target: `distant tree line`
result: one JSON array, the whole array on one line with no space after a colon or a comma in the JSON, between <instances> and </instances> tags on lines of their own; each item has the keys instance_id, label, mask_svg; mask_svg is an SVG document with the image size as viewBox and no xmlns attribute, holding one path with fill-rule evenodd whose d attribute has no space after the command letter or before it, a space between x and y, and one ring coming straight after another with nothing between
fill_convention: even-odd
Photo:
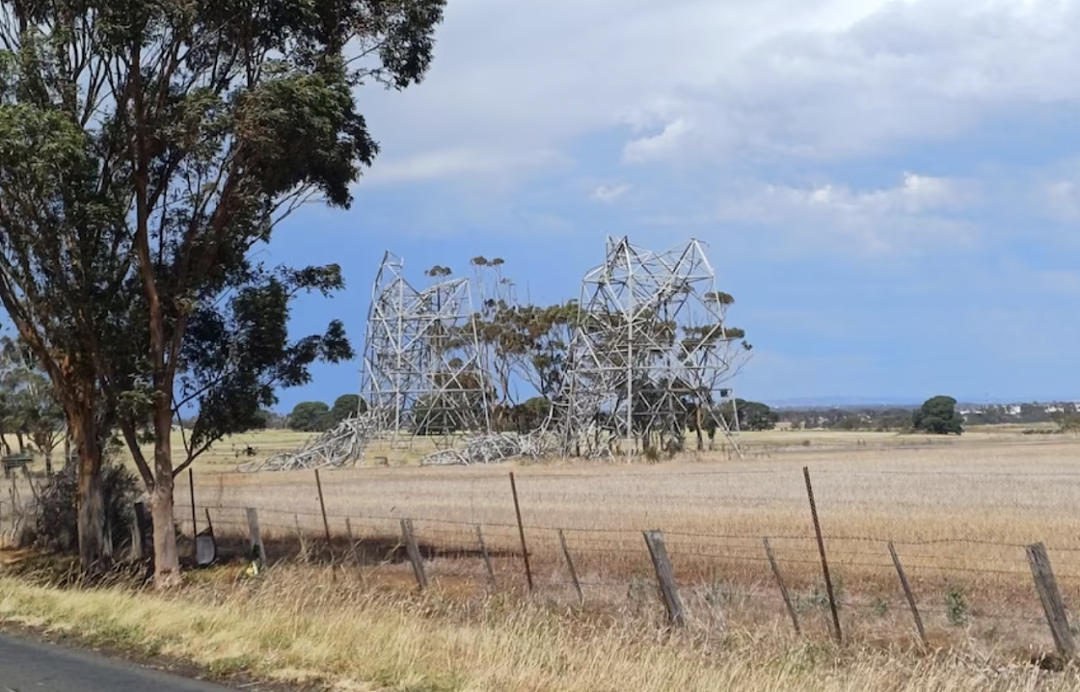
<instances>
[{"instance_id":1,"label":"distant tree line","mask_svg":"<svg viewBox=\"0 0 1080 692\"><path fill-rule=\"evenodd\" d=\"M863 407L799 408L778 409L779 420L791 429L812 429L890 432L917 431L915 416L920 407L908 406L867 406ZM953 397L944 397L950 400L957 419L964 425L998 425L1002 424L1033 425L1053 423L1063 432L1080 432L1080 407L1075 402L1000 404L958 404Z\"/></svg>"},{"instance_id":2,"label":"distant tree line","mask_svg":"<svg viewBox=\"0 0 1080 692\"><path fill-rule=\"evenodd\" d=\"M331 407L322 401L306 401L296 404L289 416L280 416L266 411L266 428L287 428L295 431L310 432L321 432L332 429L346 419L367 411L367 404L357 394L345 394L337 398Z\"/></svg>"}]
</instances>

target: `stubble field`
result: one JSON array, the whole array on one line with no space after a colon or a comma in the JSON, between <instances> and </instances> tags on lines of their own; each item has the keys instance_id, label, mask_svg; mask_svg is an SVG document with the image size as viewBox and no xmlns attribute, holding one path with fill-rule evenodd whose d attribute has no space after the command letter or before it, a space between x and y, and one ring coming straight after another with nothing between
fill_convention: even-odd
<instances>
[{"instance_id":1,"label":"stubble field","mask_svg":"<svg viewBox=\"0 0 1080 692\"><path fill-rule=\"evenodd\" d=\"M221 674L244 670L260 677L335 689L485 692L701 691L942 692L1069 690L1080 688L1080 672L1039 670L1054 649L1023 548L1036 540L1045 543L1067 608L1080 603L1080 438L1060 435L1026 435L1018 428L995 427L948 438L806 431L744 435L745 459L722 453L691 454L654 464L563 460L482 467L419 468L414 460L426 450L371 452L361 467L320 473L328 523L323 524L314 472L236 474L237 452L250 444L262 456L301 444L304 436L276 431L228 441L194 466L196 520L201 531L211 519L225 558L244 552L246 508L257 508L272 562L263 579L245 579L243 561L188 573L188 586L173 595L119 589L76 591L43 589L0 575L0 618L76 633L92 642L126 640L135 648L194 662ZM662 530L688 617L684 630L669 630L642 530ZM844 644L835 645L802 468L810 471L839 609ZM413 520L430 586L420 594L401 544L401 519ZM926 631L927 646L921 646L887 546L891 540L904 566ZM796 635L762 544L768 536L802 633ZM529 595L509 476L515 476L534 586ZM191 534L190 489L183 476L177 490L177 517L186 536ZM561 528L584 598L578 598L559 537ZM493 562L493 582L479 551L478 526ZM374 463L385 453L389 466Z\"/></svg>"},{"instance_id":2,"label":"stubble field","mask_svg":"<svg viewBox=\"0 0 1080 692\"><path fill-rule=\"evenodd\" d=\"M476 537L478 525L493 556L499 588L521 588L526 581L509 477L514 472L536 590L561 603L576 600L558 532L563 532L587 602L617 605L652 600L653 570L641 531L662 529L688 608L749 627L784 626L788 618L762 542L767 536L805 629L827 637L824 583L802 468L809 468L844 625L852 637L906 639L915 633L887 545L892 541L911 582L931 638L947 644L971 638L1035 650L1050 642L1023 548L1033 542L1045 542L1066 601L1080 604L1080 517L1073 510L1080 501L1080 440L1067 435L1023 435L1018 428L994 427L951 438L803 431L744 435L744 459L720 453L692 454L655 464L570 460L477 467L421 468L411 465L322 471L327 521L339 551L351 554L346 535L352 534L367 570L408 587L412 573L402 561L400 519L412 519L433 577L469 590L491 587ZM258 508L263 530L283 552L296 549L300 533L309 551L326 541L313 472L240 474L231 471L236 460L203 461L195 471L195 501L200 529L208 511L218 533L246 534L245 508ZM184 482L178 490L177 518L191 531L190 491ZM277 448L301 441L276 434ZM252 442L266 449L270 436Z\"/></svg>"}]
</instances>

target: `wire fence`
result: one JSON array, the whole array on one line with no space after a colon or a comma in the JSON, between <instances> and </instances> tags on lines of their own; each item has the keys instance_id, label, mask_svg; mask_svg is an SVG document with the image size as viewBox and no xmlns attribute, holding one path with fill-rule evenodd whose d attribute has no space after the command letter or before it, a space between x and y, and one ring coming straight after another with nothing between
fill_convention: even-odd
<instances>
[{"instance_id":1,"label":"wire fence","mask_svg":"<svg viewBox=\"0 0 1080 692\"><path fill-rule=\"evenodd\" d=\"M664 559L670 566L670 584L685 618L751 625L778 622L798 631L830 633L833 607L845 636L909 636L930 644L940 634L995 637L1039 647L1064 646L1053 619L1069 619L1068 604L1080 604L1080 532L1066 510L1080 498L1080 471L1036 468L1007 473L975 468L951 471L872 469L814 470L821 535L817 535L804 480L777 469L682 469L675 480L654 468L520 470L513 490L505 472L493 469L471 478L446 468L420 477L377 468L345 475L304 472L272 476L206 474L176 485L175 520L183 536L214 535L216 560L245 563L253 557L252 540L261 538L265 566L297 561L332 565L370 577L384 574L422 589L436 581L474 589L527 592L558 602L640 609L675 621L665 586ZM1010 518L1031 517L1030 524L1002 539L977 534L977 522L995 520L995 508ZM877 499L896 491L896 477L925 484L927 498L909 493L876 506ZM988 495L974 514L961 500L979 484L989 484L1006 499ZM1041 541L1053 570L1049 580L1036 569L1031 547ZM13 490L0 500L0 527L5 527L19 498ZM922 518L929 506L942 513L933 531L923 531ZM890 522L852 521L860 513L896 513ZM591 487L590 482L615 478L622 482L614 496L609 486ZM655 530L663 541L663 557L646 538ZM933 494L956 495L952 505Z\"/></svg>"},{"instance_id":2,"label":"wire fence","mask_svg":"<svg viewBox=\"0 0 1080 692\"><path fill-rule=\"evenodd\" d=\"M570 485L591 478L658 478L656 470L557 473L531 472L517 478L515 499L505 475L490 475L460 483L504 484L504 502L494 510L488 493L478 509L462 494L440 507L450 475L431 477L422 488L396 474L376 471L363 474L363 483L380 482L378 503L337 488L330 473L321 482L295 474L285 482L259 480L256 492L242 486L230 488L218 478L195 484L194 514L188 486L177 490L176 518L188 536L212 524L215 536L236 538L233 550L244 555L251 532L248 510L254 510L270 562L320 553L321 559L362 570L424 573L415 586L425 589L428 579L529 591L557 600L657 609L657 588L665 594L661 567L645 534L659 531L671 570L671 583L688 613L731 620L789 619L796 630L828 628L833 606L843 629L863 632L903 628L929 644L935 632L996 634L1005 629L1012 638L1042 646L1061 643L1053 629L1053 603L1048 604L1042 589L1048 582L1061 603L1080 603L1080 535L1050 531L1040 537L1053 567L1048 579L1036 571L1031 552L1034 542L965 536L961 511L955 515L957 535L911 538L912 530L877 533L822 529L819 544L805 487L801 498L786 489L771 496L759 490L736 495L744 510L760 503L760 519L744 530L691 530L682 525L664 526L664 516L623 526L602 516L613 504L647 496L650 507L708 499L707 491L691 487L680 493L631 488L620 498L604 497L591 512L567 512L534 484L548 480ZM975 470L968 472L844 471L847 481L857 477L1006 478L1015 483L1028 479L1080 485L1080 472L1042 471L1001 475ZM775 479L776 470L697 470L680 473L682 478L758 476ZM792 531L790 518L770 526L769 513L785 503L802 514L805 531ZM1008 510L1047 509L1037 495L1029 502L1011 501ZM829 526L830 503L819 500L823 526ZM926 502L893 500L889 507L926 506ZM589 502L590 491L580 488L573 497ZM414 539L419 564L409 554ZM733 495L714 498L730 505Z\"/></svg>"}]
</instances>

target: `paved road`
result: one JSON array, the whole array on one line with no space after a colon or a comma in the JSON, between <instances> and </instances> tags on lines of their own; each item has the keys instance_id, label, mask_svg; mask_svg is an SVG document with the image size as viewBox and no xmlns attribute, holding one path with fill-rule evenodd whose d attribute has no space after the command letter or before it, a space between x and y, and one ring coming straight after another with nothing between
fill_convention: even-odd
<instances>
[{"instance_id":1,"label":"paved road","mask_svg":"<svg viewBox=\"0 0 1080 692\"><path fill-rule=\"evenodd\" d=\"M0 692L227 692L227 688L182 678L123 662L113 660L88 652L68 649L0 634Z\"/></svg>"}]
</instances>

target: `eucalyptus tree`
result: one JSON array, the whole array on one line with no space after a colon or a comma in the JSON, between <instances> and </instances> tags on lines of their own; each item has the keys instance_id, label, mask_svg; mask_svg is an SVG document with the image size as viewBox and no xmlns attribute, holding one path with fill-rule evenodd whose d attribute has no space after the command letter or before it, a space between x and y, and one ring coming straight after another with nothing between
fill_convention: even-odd
<instances>
[{"instance_id":1,"label":"eucalyptus tree","mask_svg":"<svg viewBox=\"0 0 1080 692\"><path fill-rule=\"evenodd\" d=\"M401 90L420 81L428 68L446 0L0 0L0 298L17 330L55 386L79 454L78 506L80 553L84 567L108 562L99 487L103 445L119 429L150 493L154 527L155 575L159 586L177 582L178 568L173 515L173 420L185 406L201 411L186 443L185 464L221 435L245 426L273 397L274 386L305 382L307 365L319 358L334 360L351 356L340 322L330 323L325 333L291 341L285 332L290 302L300 291L334 292L343 286L338 267L266 267L255 261L255 250L269 242L275 227L309 200L347 209L352 201L351 187L379 152L353 95L364 84ZM146 438L152 440L152 454L141 451Z\"/></svg>"}]
</instances>

